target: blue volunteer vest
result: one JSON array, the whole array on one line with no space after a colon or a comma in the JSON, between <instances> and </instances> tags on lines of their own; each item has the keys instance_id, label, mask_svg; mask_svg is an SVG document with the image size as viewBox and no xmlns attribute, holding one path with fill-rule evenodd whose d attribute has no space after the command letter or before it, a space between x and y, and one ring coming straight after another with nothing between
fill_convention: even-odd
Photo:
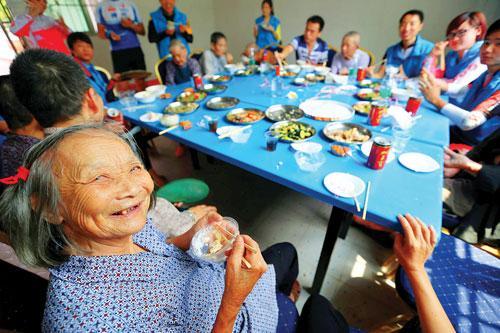
<instances>
[{"instance_id":1,"label":"blue volunteer vest","mask_svg":"<svg viewBox=\"0 0 500 333\"><path fill-rule=\"evenodd\" d=\"M473 82L471 87L461 104L459 106L464 109L471 111L481 103L487 99L500 89L500 71L497 71L489 83L485 87L484 85L488 72L484 73ZM500 118L498 115L494 115L480 126L470 131L461 131L462 136L468 141L473 144L476 144L482 141L500 127Z\"/></svg>"},{"instance_id":2,"label":"blue volunteer vest","mask_svg":"<svg viewBox=\"0 0 500 333\"><path fill-rule=\"evenodd\" d=\"M254 21L257 26L258 30L256 39L256 43L259 48L264 48L268 46L273 45L279 44L280 41L275 38L273 33L269 31L264 29L261 25L264 21L264 16L261 16ZM280 20L273 15L270 18L269 23L274 29L276 31L280 24Z\"/></svg>"},{"instance_id":3,"label":"blue volunteer vest","mask_svg":"<svg viewBox=\"0 0 500 333\"><path fill-rule=\"evenodd\" d=\"M450 51L446 56L445 62L446 64L446 68L444 77L448 79L452 79L463 71L474 61L479 57L480 48L484 41L478 41L466 52L462 59L459 59L457 51Z\"/></svg>"},{"instance_id":4,"label":"blue volunteer vest","mask_svg":"<svg viewBox=\"0 0 500 333\"><path fill-rule=\"evenodd\" d=\"M187 25L187 16L175 8L174 9L174 14L175 32L176 30L175 39L179 40L186 46L188 54L190 54L190 49L186 40L181 34L179 29L179 25ZM150 14L154 25L157 32L160 33L167 31L167 20L163 13L162 7L155 11ZM172 37L168 36L157 43L157 47L159 54L160 59L164 57L169 54L169 48Z\"/></svg>"},{"instance_id":5,"label":"blue volunteer vest","mask_svg":"<svg viewBox=\"0 0 500 333\"><path fill-rule=\"evenodd\" d=\"M400 52L401 47L400 42L388 48L386 52L387 61L387 65L391 66L398 67L402 64L405 74L410 78L419 76L425 59L432 49L433 49L434 45L433 43L424 39L418 35L414 46L409 56L405 59L402 58Z\"/></svg>"}]
</instances>

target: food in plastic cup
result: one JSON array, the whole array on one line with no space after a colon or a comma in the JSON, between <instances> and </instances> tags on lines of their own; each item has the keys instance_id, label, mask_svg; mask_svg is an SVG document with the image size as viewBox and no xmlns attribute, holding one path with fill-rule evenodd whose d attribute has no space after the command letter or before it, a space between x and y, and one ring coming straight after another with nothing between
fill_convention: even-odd
<instances>
[{"instance_id":1,"label":"food in plastic cup","mask_svg":"<svg viewBox=\"0 0 500 333\"><path fill-rule=\"evenodd\" d=\"M422 102L422 98L418 97L410 96L412 97L409 97L405 110L413 115L411 116L415 116L417 113Z\"/></svg>"},{"instance_id":2,"label":"food in plastic cup","mask_svg":"<svg viewBox=\"0 0 500 333\"><path fill-rule=\"evenodd\" d=\"M279 135L275 132L271 131L267 131L266 133L265 131L266 149L266 150L271 152L276 150L279 139Z\"/></svg>"},{"instance_id":3,"label":"food in plastic cup","mask_svg":"<svg viewBox=\"0 0 500 333\"><path fill-rule=\"evenodd\" d=\"M232 245L235 239L239 234L238 222L230 217L223 217L222 221L207 225L198 231L192 238L190 248L190 253L194 256L207 261L214 262L221 262L226 260L225 252L232 248Z\"/></svg>"}]
</instances>

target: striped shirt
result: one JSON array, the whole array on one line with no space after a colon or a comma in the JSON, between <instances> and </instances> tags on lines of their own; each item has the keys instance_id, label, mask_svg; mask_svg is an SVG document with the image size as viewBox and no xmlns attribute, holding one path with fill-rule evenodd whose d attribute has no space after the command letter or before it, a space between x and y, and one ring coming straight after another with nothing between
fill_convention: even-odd
<instances>
[{"instance_id":1,"label":"striped shirt","mask_svg":"<svg viewBox=\"0 0 500 333\"><path fill-rule=\"evenodd\" d=\"M314 46L310 52L306 43L303 35L294 38L290 44L296 52L296 56L297 60L301 60L306 61L312 64L319 64L327 62L328 58L328 44L323 40L319 38L316 41Z\"/></svg>"}]
</instances>

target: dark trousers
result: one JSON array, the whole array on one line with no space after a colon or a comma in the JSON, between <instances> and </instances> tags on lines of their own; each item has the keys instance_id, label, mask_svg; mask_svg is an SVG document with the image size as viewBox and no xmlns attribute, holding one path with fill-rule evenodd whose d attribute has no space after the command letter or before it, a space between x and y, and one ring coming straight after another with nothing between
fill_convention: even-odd
<instances>
[{"instance_id":1,"label":"dark trousers","mask_svg":"<svg viewBox=\"0 0 500 333\"><path fill-rule=\"evenodd\" d=\"M330 302L323 296L317 294L315 295L311 295L305 304L297 324L297 333L324 333L328 332L341 333L349 333L349 326L342 314L334 308Z\"/></svg>"},{"instance_id":2,"label":"dark trousers","mask_svg":"<svg viewBox=\"0 0 500 333\"><path fill-rule=\"evenodd\" d=\"M143 51L140 47L135 47L137 48L132 48L114 51L111 51L111 55L113 64L114 72L116 73L120 73L132 70L145 70L146 68Z\"/></svg>"},{"instance_id":3,"label":"dark trousers","mask_svg":"<svg viewBox=\"0 0 500 333\"><path fill-rule=\"evenodd\" d=\"M293 283L297 278L299 269L297 251L293 245L287 242L275 244L273 245L262 252L263 257L267 264L273 264L276 276L276 281L277 289L286 295L289 295L291 291Z\"/></svg>"}]
</instances>

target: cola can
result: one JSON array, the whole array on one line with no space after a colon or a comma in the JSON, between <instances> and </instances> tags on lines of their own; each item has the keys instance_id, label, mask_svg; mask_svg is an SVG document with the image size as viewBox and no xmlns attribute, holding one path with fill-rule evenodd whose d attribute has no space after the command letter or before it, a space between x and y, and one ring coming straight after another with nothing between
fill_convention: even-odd
<instances>
[{"instance_id":1,"label":"cola can","mask_svg":"<svg viewBox=\"0 0 500 333\"><path fill-rule=\"evenodd\" d=\"M357 81L359 82L363 81L366 77L366 68L358 68L357 73Z\"/></svg>"},{"instance_id":2,"label":"cola can","mask_svg":"<svg viewBox=\"0 0 500 333\"><path fill-rule=\"evenodd\" d=\"M195 90L202 90L203 88L203 82L202 78L200 74L195 73L194 75L193 73L193 78L194 86Z\"/></svg>"},{"instance_id":3,"label":"cola can","mask_svg":"<svg viewBox=\"0 0 500 333\"><path fill-rule=\"evenodd\" d=\"M374 126L379 126L382 118L383 117L387 110L387 105L383 102L372 102L370 111L368 119L369 125Z\"/></svg>"},{"instance_id":4,"label":"cola can","mask_svg":"<svg viewBox=\"0 0 500 333\"><path fill-rule=\"evenodd\" d=\"M409 97L405 110L410 113L413 116L415 116L418 111L420 106L422 102L422 99L418 97L412 97Z\"/></svg>"},{"instance_id":5,"label":"cola can","mask_svg":"<svg viewBox=\"0 0 500 333\"><path fill-rule=\"evenodd\" d=\"M118 122L122 122L122 113L118 110L113 108L109 108L108 110L107 108L107 118L111 120L117 121Z\"/></svg>"},{"instance_id":6,"label":"cola can","mask_svg":"<svg viewBox=\"0 0 500 333\"><path fill-rule=\"evenodd\" d=\"M368 159L367 164L368 167L375 170L379 170L384 167L391 147L391 141L385 138L381 137L374 137L373 142Z\"/></svg>"}]
</instances>

